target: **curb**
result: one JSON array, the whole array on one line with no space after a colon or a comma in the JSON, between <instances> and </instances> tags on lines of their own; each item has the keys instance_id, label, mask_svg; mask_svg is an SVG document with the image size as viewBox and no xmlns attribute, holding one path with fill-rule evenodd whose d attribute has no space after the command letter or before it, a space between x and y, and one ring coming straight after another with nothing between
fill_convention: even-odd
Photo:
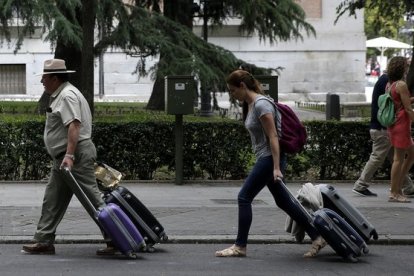
<instances>
[{"instance_id":1,"label":"curb","mask_svg":"<svg viewBox=\"0 0 414 276\"><path fill-rule=\"evenodd\" d=\"M188 235L184 236L170 236L167 241L162 242L161 244L230 244L234 243L235 237L234 235L220 235L198 236L193 236ZM55 244L100 244L105 243L101 235L68 235L60 236L57 234ZM414 235L379 235L378 240L370 240L368 244L375 245L414 245ZM289 235L282 235L278 236L270 235L249 235L249 244L292 244L297 243L293 237ZM20 244L33 242L33 236L2 236L0 239L0 244ZM305 244L310 244L310 239L306 238L302 243Z\"/></svg>"}]
</instances>

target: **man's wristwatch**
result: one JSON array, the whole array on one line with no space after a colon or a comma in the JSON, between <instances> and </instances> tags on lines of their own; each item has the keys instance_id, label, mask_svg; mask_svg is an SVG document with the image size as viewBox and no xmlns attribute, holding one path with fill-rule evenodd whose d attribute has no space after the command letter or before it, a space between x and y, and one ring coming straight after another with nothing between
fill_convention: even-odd
<instances>
[{"instance_id":1,"label":"man's wristwatch","mask_svg":"<svg viewBox=\"0 0 414 276\"><path fill-rule=\"evenodd\" d=\"M66 157L72 159L72 161L75 161L75 156L72 154L65 154L65 159Z\"/></svg>"}]
</instances>

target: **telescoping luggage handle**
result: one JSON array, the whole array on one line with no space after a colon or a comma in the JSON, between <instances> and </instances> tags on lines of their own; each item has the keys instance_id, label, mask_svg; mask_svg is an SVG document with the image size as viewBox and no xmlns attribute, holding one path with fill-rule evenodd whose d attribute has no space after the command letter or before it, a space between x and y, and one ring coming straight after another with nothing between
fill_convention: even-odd
<instances>
[{"instance_id":1,"label":"telescoping luggage handle","mask_svg":"<svg viewBox=\"0 0 414 276\"><path fill-rule=\"evenodd\" d=\"M138 214L122 196L118 191L114 190L111 194L117 199L121 206L125 208L138 223L151 238L153 240L158 243L160 240L156 234L154 232L145 222Z\"/></svg>"},{"instance_id":2,"label":"telescoping luggage handle","mask_svg":"<svg viewBox=\"0 0 414 276\"><path fill-rule=\"evenodd\" d=\"M78 191L84 202L84 203L88 205L86 209L94 219L98 219L99 212L94 206L90 200L86 195L75 178L72 173L68 167L63 167L62 170L70 177L72 181L75 186L76 190L78 190Z\"/></svg>"},{"instance_id":3,"label":"telescoping luggage handle","mask_svg":"<svg viewBox=\"0 0 414 276\"><path fill-rule=\"evenodd\" d=\"M297 215L306 217L307 222L314 227L314 222L313 217L302 205L297 199L290 191L287 187L285 183L283 182L282 178L278 177L275 182L276 184L280 185L280 190L279 192L285 195L289 198L290 204L286 201L280 202L282 209L293 219L295 219L294 216ZM292 206L296 206L296 208L291 208ZM294 213L290 213L288 210L292 211Z\"/></svg>"}]
</instances>

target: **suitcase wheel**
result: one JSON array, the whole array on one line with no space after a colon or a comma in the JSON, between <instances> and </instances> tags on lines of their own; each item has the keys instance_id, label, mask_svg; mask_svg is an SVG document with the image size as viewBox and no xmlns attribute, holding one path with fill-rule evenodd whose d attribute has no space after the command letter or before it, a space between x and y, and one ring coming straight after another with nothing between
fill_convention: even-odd
<instances>
[{"instance_id":1,"label":"suitcase wheel","mask_svg":"<svg viewBox=\"0 0 414 276\"><path fill-rule=\"evenodd\" d=\"M354 263L358 262L358 258L352 254L348 255L347 259L353 263Z\"/></svg>"},{"instance_id":2,"label":"suitcase wheel","mask_svg":"<svg viewBox=\"0 0 414 276\"><path fill-rule=\"evenodd\" d=\"M369 249L366 245L365 247L363 247L362 251L364 254L368 254L369 253Z\"/></svg>"},{"instance_id":3,"label":"suitcase wheel","mask_svg":"<svg viewBox=\"0 0 414 276\"><path fill-rule=\"evenodd\" d=\"M129 252L127 255L128 258L133 259L137 259L138 257L138 255L134 252Z\"/></svg>"},{"instance_id":4,"label":"suitcase wheel","mask_svg":"<svg viewBox=\"0 0 414 276\"><path fill-rule=\"evenodd\" d=\"M167 235L163 235L161 238L162 241L168 241L168 236Z\"/></svg>"},{"instance_id":5,"label":"suitcase wheel","mask_svg":"<svg viewBox=\"0 0 414 276\"><path fill-rule=\"evenodd\" d=\"M157 250L151 245L147 245L144 250L145 251L149 253L153 253Z\"/></svg>"},{"instance_id":6,"label":"suitcase wheel","mask_svg":"<svg viewBox=\"0 0 414 276\"><path fill-rule=\"evenodd\" d=\"M374 240L378 240L378 235L375 229L369 234L372 236Z\"/></svg>"}]
</instances>

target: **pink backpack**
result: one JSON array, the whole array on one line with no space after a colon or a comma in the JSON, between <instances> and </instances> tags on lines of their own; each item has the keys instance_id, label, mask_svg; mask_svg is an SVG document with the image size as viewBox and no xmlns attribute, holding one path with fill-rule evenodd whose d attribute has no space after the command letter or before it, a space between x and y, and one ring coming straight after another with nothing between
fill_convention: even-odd
<instances>
[{"instance_id":1,"label":"pink backpack","mask_svg":"<svg viewBox=\"0 0 414 276\"><path fill-rule=\"evenodd\" d=\"M277 113L276 117L277 119L276 126L279 136L279 143L281 148L285 153L292 154L300 152L304 147L306 143L307 139L307 133L305 128L297 116L291 108L287 105L280 103L276 102L272 99L266 97L266 99L274 104L276 108Z\"/></svg>"}]
</instances>

